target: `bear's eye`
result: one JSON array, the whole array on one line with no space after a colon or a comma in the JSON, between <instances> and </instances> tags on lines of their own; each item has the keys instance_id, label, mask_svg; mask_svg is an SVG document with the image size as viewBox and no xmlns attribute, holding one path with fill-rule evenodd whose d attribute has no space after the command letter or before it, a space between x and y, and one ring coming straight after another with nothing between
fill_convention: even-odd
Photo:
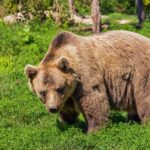
<instances>
[{"instance_id":1,"label":"bear's eye","mask_svg":"<svg viewBox=\"0 0 150 150\"><path fill-rule=\"evenodd\" d=\"M60 94L63 94L65 90L65 86L61 87L55 90Z\"/></svg>"},{"instance_id":2,"label":"bear's eye","mask_svg":"<svg viewBox=\"0 0 150 150\"><path fill-rule=\"evenodd\" d=\"M42 97L45 97L47 93L47 91L41 91L39 92Z\"/></svg>"}]
</instances>

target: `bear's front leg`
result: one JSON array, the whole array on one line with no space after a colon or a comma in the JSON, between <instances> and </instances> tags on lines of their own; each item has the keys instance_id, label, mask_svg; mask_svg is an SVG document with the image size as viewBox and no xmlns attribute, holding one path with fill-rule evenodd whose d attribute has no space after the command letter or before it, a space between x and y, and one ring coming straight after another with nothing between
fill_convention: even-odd
<instances>
[{"instance_id":1,"label":"bear's front leg","mask_svg":"<svg viewBox=\"0 0 150 150\"><path fill-rule=\"evenodd\" d=\"M75 123L77 121L79 114L75 111L62 110L60 113L60 114L59 118L60 116L59 121L62 123L72 124Z\"/></svg>"},{"instance_id":2,"label":"bear's front leg","mask_svg":"<svg viewBox=\"0 0 150 150\"><path fill-rule=\"evenodd\" d=\"M79 113L76 108L75 105L74 100L71 98L69 98L62 109L59 114L60 116L59 117L59 121L62 123L66 123L71 124L76 122L78 118L79 114Z\"/></svg>"},{"instance_id":3,"label":"bear's front leg","mask_svg":"<svg viewBox=\"0 0 150 150\"><path fill-rule=\"evenodd\" d=\"M85 97L84 95L80 101L81 109L87 123L87 133L92 132L99 129L105 125L108 121L110 108L109 109L109 104L106 95L104 93L100 93L97 91L91 91L93 92L89 92Z\"/></svg>"}]
</instances>

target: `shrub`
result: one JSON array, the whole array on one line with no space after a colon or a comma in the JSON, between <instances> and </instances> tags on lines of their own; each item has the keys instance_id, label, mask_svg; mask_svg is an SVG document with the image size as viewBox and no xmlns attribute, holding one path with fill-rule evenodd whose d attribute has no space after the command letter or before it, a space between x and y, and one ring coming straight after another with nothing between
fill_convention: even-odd
<instances>
[{"instance_id":1,"label":"shrub","mask_svg":"<svg viewBox=\"0 0 150 150\"><path fill-rule=\"evenodd\" d=\"M101 9L103 13L118 12L126 13L130 14L134 14L135 10L135 0L128 0L124 1L120 0L110 0L112 1L105 0L101 0Z\"/></svg>"}]
</instances>

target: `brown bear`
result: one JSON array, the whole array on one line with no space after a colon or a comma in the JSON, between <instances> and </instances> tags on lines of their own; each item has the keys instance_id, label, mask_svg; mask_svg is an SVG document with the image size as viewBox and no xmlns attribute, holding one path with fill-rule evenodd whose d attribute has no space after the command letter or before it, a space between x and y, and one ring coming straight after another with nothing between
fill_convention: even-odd
<instances>
[{"instance_id":1,"label":"brown bear","mask_svg":"<svg viewBox=\"0 0 150 150\"><path fill-rule=\"evenodd\" d=\"M111 109L127 111L129 119L146 123L150 120L150 39L138 34L132 32L119 30L121 31L112 31L91 36L84 37L68 32L63 32L57 35L53 40L47 53L38 66L27 65L25 68L25 72L29 79L29 84L32 91L35 92L45 105L47 110L53 113L59 112L60 116L60 121L68 123L73 123L78 119L79 113L82 113L87 124L87 133L98 129L108 122L109 114Z\"/></svg>"}]
</instances>

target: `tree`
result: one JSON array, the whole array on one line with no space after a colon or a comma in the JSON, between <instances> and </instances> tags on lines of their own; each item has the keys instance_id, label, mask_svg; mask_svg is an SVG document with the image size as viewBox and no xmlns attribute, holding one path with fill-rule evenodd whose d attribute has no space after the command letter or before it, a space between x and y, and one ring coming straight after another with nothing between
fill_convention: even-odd
<instances>
[{"instance_id":1,"label":"tree","mask_svg":"<svg viewBox=\"0 0 150 150\"><path fill-rule=\"evenodd\" d=\"M100 31L100 20L101 22L100 11L99 0L92 0L91 11L91 17L93 24L93 28L92 26L93 33L99 33ZM73 18L75 21L80 22L84 22L85 19L79 16L77 16L77 14L75 10L74 1L75 0L68 0L69 12L70 12L71 18Z\"/></svg>"},{"instance_id":2,"label":"tree","mask_svg":"<svg viewBox=\"0 0 150 150\"><path fill-rule=\"evenodd\" d=\"M77 13L75 11L74 0L68 0L69 10L69 11L71 15L71 16Z\"/></svg>"},{"instance_id":3,"label":"tree","mask_svg":"<svg viewBox=\"0 0 150 150\"><path fill-rule=\"evenodd\" d=\"M93 21L93 32L95 33L99 33L100 31L100 26L101 22L100 11L99 0L93 0L92 3L91 13L91 17Z\"/></svg>"},{"instance_id":4,"label":"tree","mask_svg":"<svg viewBox=\"0 0 150 150\"><path fill-rule=\"evenodd\" d=\"M142 27L144 20L145 17L144 8L143 0L136 0L137 12L137 14L139 22L136 27L139 29L142 28Z\"/></svg>"}]
</instances>

